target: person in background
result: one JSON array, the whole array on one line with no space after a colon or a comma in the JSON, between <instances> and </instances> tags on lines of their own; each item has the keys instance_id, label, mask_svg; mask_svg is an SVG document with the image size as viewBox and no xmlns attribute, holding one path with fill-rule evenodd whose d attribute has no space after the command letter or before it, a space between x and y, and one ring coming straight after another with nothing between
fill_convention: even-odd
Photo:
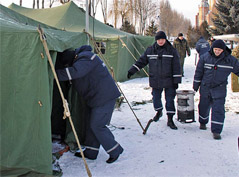
<instances>
[{"instance_id":1,"label":"person in background","mask_svg":"<svg viewBox=\"0 0 239 177\"><path fill-rule=\"evenodd\" d=\"M181 69L182 76L184 76L184 63L186 55L186 52L189 57L191 54L191 53L187 40L183 37L183 33L179 33L177 38L175 39L173 43L173 47L178 51L180 57L180 61Z\"/></svg>"},{"instance_id":2,"label":"person in background","mask_svg":"<svg viewBox=\"0 0 239 177\"><path fill-rule=\"evenodd\" d=\"M212 43L216 40L212 37L214 36L211 36L208 41L209 41L210 46L212 46Z\"/></svg>"},{"instance_id":3,"label":"person in background","mask_svg":"<svg viewBox=\"0 0 239 177\"><path fill-rule=\"evenodd\" d=\"M86 136L84 144L85 148L84 153L85 157L92 160L96 159L99 152L100 145L102 145L105 151L109 154L109 159L105 162L112 163L117 160L120 155L123 151L123 149L117 141L116 142L112 133L107 126L110 122L114 108L116 100L120 95L120 93L116 85L107 68L101 59L97 55L92 52L91 53L92 49L90 45L85 45L72 52L72 56L64 59L68 62L62 61L65 66L65 63L70 63L68 67L56 71L60 81L71 81L73 86L77 91L84 99L90 108L90 128L87 129ZM77 152L75 155L81 157L80 153Z\"/></svg>"},{"instance_id":4,"label":"person in background","mask_svg":"<svg viewBox=\"0 0 239 177\"><path fill-rule=\"evenodd\" d=\"M196 51L198 52L199 56L199 57L203 54L209 51L210 47L210 44L201 36L197 42L196 45Z\"/></svg>"},{"instance_id":5,"label":"person in background","mask_svg":"<svg viewBox=\"0 0 239 177\"><path fill-rule=\"evenodd\" d=\"M239 76L239 63L237 59L231 55L231 51L225 44L222 40L217 40L213 42L213 43L209 51L203 55L201 55L195 71L193 86L194 91L198 92L200 86L200 98L198 107L199 111L199 115L200 129L205 130L207 129L206 125L209 120L209 113L211 109L211 130L214 139L221 139L221 133L223 128L225 116L225 101L227 90L227 83L228 85L227 79L231 72Z\"/></svg>"},{"instance_id":6,"label":"person in background","mask_svg":"<svg viewBox=\"0 0 239 177\"><path fill-rule=\"evenodd\" d=\"M166 34L162 31L158 31L155 37L155 42L152 46L148 47L144 53L128 71L127 77L129 78L138 71L144 67L149 64L149 83L151 88L152 86L152 91L154 108L157 112L153 119L156 123L162 115L163 106L162 104L161 97L163 90L165 93L166 104L166 108L168 119L167 125L172 129L176 130L177 128L173 121L173 117L175 114L175 108L174 101L176 94L176 89L178 88L178 84L181 83L181 76L180 63L177 51L173 47L170 42L166 38Z\"/></svg>"}]
</instances>

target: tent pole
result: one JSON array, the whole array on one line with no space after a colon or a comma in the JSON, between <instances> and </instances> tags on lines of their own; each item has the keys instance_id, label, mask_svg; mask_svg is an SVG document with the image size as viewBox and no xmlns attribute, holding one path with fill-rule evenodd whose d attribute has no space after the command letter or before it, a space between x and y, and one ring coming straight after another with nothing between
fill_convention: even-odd
<instances>
[{"instance_id":1,"label":"tent pole","mask_svg":"<svg viewBox=\"0 0 239 177\"><path fill-rule=\"evenodd\" d=\"M68 117L74 134L77 142L78 146L79 147L82 158L84 161L85 166L87 173L89 177L92 177L92 175L89 169L85 159L84 154L82 149L76 132L74 126L69 109L67 101L64 97L64 95L61 88L57 75L55 70L54 65L51 58L47 44L46 39L46 37L42 29L39 24L38 31L40 35L40 40L42 41L43 45L44 48L50 65L55 79L61 96L63 103L64 111L64 115L63 119L66 119L64 118Z\"/></svg>"},{"instance_id":2,"label":"tent pole","mask_svg":"<svg viewBox=\"0 0 239 177\"><path fill-rule=\"evenodd\" d=\"M86 0L85 3L86 8L85 19L85 30L88 34L89 32L89 5L88 0ZM87 43L89 44L89 39L88 37Z\"/></svg>"}]
</instances>

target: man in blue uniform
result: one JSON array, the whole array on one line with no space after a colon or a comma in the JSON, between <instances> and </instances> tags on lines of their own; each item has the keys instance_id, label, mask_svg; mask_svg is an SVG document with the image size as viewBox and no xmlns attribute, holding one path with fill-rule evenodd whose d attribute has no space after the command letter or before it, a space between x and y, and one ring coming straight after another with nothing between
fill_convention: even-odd
<instances>
[{"instance_id":1,"label":"man in blue uniform","mask_svg":"<svg viewBox=\"0 0 239 177\"><path fill-rule=\"evenodd\" d=\"M201 36L197 42L196 45L196 51L198 52L199 56L199 57L203 54L209 51L210 47L210 44Z\"/></svg>"},{"instance_id":2,"label":"man in blue uniform","mask_svg":"<svg viewBox=\"0 0 239 177\"><path fill-rule=\"evenodd\" d=\"M214 139L221 139L221 134L223 127L225 116L225 109L224 107L227 90L227 80L230 73L232 72L238 76L239 76L239 63L237 59L231 55L231 51L225 44L222 40L217 40L213 42L210 51L201 56L197 65L194 77L193 88L196 92L200 88L200 100L198 108L199 108L199 115L200 129L206 130L206 125L209 120L209 113L211 108L211 130Z\"/></svg>"},{"instance_id":3,"label":"man in blue uniform","mask_svg":"<svg viewBox=\"0 0 239 177\"><path fill-rule=\"evenodd\" d=\"M102 60L95 54L91 52L92 50L91 46L85 45L75 50L73 57L68 58L70 66L60 70L57 70L57 74L60 81L65 81L70 80L77 91L84 99L87 103L91 110L90 115L90 128L87 130L84 144L86 148L84 152L85 157L89 159L96 159L98 154L100 145L102 145L104 149L110 156L106 162L111 163L117 160L119 156L123 151L123 149L118 142L116 142L112 133L107 126L110 122L116 100L120 95L120 93L114 81ZM75 155L79 156L81 155L76 153Z\"/></svg>"},{"instance_id":4,"label":"man in blue uniform","mask_svg":"<svg viewBox=\"0 0 239 177\"><path fill-rule=\"evenodd\" d=\"M128 74L128 78L129 78L138 71L142 68L149 64L149 83L151 88L152 86L152 91L154 108L157 112L153 120L158 121L162 114L163 107L161 97L163 90L165 91L166 107L168 119L167 125L172 129L176 130L177 128L173 121L173 117L175 114L175 108L174 101L176 94L176 89L178 88L178 84L181 83L181 77L182 77L181 73L179 56L176 50L166 38L166 34L162 31L159 31L155 37L156 42L152 46L148 47L144 53L134 65L129 69Z\"/></svg>"}]
</instances>

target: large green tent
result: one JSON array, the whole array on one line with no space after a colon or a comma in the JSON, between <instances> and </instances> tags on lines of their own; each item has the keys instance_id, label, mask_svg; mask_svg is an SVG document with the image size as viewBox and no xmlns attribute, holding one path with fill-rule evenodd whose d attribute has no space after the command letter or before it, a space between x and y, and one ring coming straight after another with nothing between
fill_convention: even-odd
<instances>
[{"instance_id":1,"label":"large green tent","mask_svg":"<svg viewBox=\"0 0 239 177\"><path fill-rule=\"evenodd\" d=\"M0 157L1 176L18 175L24 174L32 171L47 174L52 174L52 154L51 131L51 123L53 79L53 75L48 63L46 55L36 27L39 23L0 5L0 43L1 47L0 56L0 64L1 73L0 77L1 83L1 97L0 140L1 152ZM43 24L41 24L44 30L53 62L55 62L57 53L69 48L74 48L80 45L86 44L87 38L85 33L68 32L54 29Z\"/></svg>"},{"instance_id":2,"label":"large green tent","mask_svg":"<svg viewBox=\"0 0 239 177\"><path fill-rule=\"evenodd\" d=\"M89 21L89 33L93 36L95 40L100 42L104 42L106 50L104 57L106 61L113 70L115 77L117 81L123 81L127 80L126 76L129 68L135 61L143 53L146 48L154 42L154 38L145 36L133 35L129 33L123 32L119 30L106 25L90 16ZM35 9L25 8L12 3L9 8L21 14L38 21L48 25L59 29L63 29L67 31L78 32L83 32L85 28L85 11L79 7L72 1L61 6L45 9ZM135 77L140 76L145 76L145 74L142 70L139 74L138 72Z\"/></svg>"},{"instance_id":3,"label":"large green tent","mask_svg":"<svg viewBox=\"0 0 239 177\"><path fill-rule=\"evenodd\" d=\"M1 47L0 60L0 64L1 73L0 77L1 83L1 130L0 139L1 153L0 164L2 176L15 176L32 172L48 174L52 174L52 159L51 128L51 118L53 99L53 75L48 63L46 55L38 34L37 27L40 24L46 35L48 47L54 63L58 53L70 48L74 49L82 45L87 44L88 38L87 34L83 32L84 26L84 20L78 21L73 17L75 16L80 19L84 15L84 11L71 2L65 5L51 9L35 10L19 7L15 5L11 5L12 10L0 5L0 43ZM119 81L126 80L127 71L134 61L133 57L138 57L145 49L149 45L153 42L153 38L133 35L114 29L95 20L95 28L99 32L94 32L95 40L106 43L106 53L102 56L105 60L114 71L115 78ZM72 97L69 103L72 115L73 121L80 117L86 108L79 98L75 98L76 91L72 91ZM43 17L44 13L46 16L45 20L52 19L49 23L40 19L36 19L36 17ZM27 13L23 15L17 12L24 9ZM55 12L58 11L62 12L61 19L56 18L60 16ZM35 16L29 13L31 11L35 13ZM50 12L41 13L46 10ZM91 34L93 33L91 24ZM89 18L91 23L93 19ZM78 126L78 133L80 131Z\"/></svg>"}]
</instances>

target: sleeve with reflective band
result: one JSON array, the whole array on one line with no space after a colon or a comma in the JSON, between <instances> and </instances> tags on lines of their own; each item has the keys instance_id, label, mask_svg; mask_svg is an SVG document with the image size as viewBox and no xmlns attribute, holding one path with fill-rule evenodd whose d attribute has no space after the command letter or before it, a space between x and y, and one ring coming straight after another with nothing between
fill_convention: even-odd
<instances>
[{"instance_id":1,"label":"sleeve with reflective band","mask_svg":"<svg viewBox=\"0 0 239 177\"><path fill-rule=\"evenodd\" d=\"M73 80L79 78L83 77L89 73L97 64L98 63L95 59L96 55L92 55L89 59L80 59L75 62L72 67L64 68L66 69L58 70L56 71L59 79L61 81Z\"/></svg>"},{"instance_id":2,"label":"sleeve with reflective band","mask_svg":"<svg viewBox=\"0 0 239 177\"><path fill-rule=\"evenodd\" d=\"M173 71L173 83L176 84L181 83L181 77L182 79L181 71L180 60L179 58L176 50L175 49L173 55L164 55L168 57L173 57L173 69L172 67Z\"/></svg>"},{"instance_id":3,"label":"sleeve with reflective band","mask_svg":"<svg viewBox=\"0 0 239 177\"><path fill-rule=\"evenodd\" d=\"M136 62L129 70L129 73L130 71L133 75L134 74L138 71L139 71L148 64L148 56L147 54L149 50L149 47L144 53ZM154 56L156 55L150 55L149 58L151 57L151 59L156 59L154 58L158 59Z\"/></svg>"},{"instance_id":4,"label":"sleeve with reflective band","mask_svg":"<svg viewBox=\"0 0 239 177\"><path fill-rule=\"evenodd\" d=\"M204 68L206 65L204 65L204 61L203 58L200 57L200 58L196 67L194 78L193 84L193 88L194 90L198 90L201 84L201 81L203 76ZM209 66L207 67L211 67L213 66Z\"/></svg>"}]
</instances>

